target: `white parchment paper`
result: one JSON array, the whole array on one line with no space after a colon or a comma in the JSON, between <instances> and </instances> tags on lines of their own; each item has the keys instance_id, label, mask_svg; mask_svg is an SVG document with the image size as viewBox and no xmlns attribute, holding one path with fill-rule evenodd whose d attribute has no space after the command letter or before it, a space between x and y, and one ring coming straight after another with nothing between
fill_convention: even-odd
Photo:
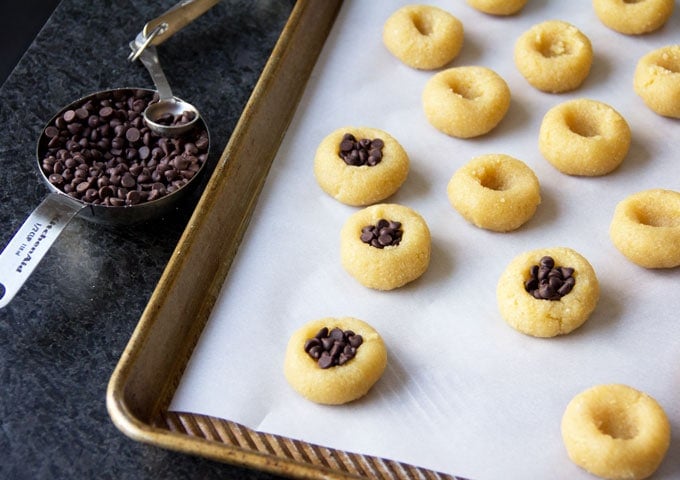
<instances>
[{"instance_id":1,"label":"white parchment paper","mask_svg":"<svg viewBox=\"0 0 680 480\"><path fill-rule=\"evenodd\" d=\"M649 393L662 404L670 418L675 440L656 478L680 478L680 270L648 271L627 261L611 244L607 231L616 204L630 194L648 188L680 189L680 122L654 115L632 91L632 75L638 59L652 49L680 41L680 7L662 31L641 37L624 36L602 26L588 1L530 0L520 15L504 18L481 14L462 1L430 1L457 16L465 26L465 45L451 66L482 65L494 69L507 81L512 93L511 108L502 123L487 136L466 140L450 138L428 125L421 108L421 91L433 72L411 70L390 55L381 42L384 19L406 1L370 1L346 0L312 76L298 110L272 168L247 235L171 405L172 410L205 414L232 420L252 428L339 449L388 458L474 479L592 478L569 461L560 436L560 420L566 404L580 391L600 383L624 383ZM347 217L357 210L329 198L315 183L312 166L316 146L331 130L348 125L380 127L397 138L409 154L412 168L405 184L389 201L411 206L422 214L432 230L433 252L430 268L421 279L393 292L379 292L362 287L342 269L339 259L339 232ZM571 335L550 339L535 339L514 331L499 317L495 297L496 280L512 258L525 250L563 245L576 249L593 263L602 287L601 302L587 323ZM364 399L339 407L319 406L300 397L288 386L281 369L289 335L307 321L321 317L350 315L368 321L384 336L390 357L385 374ZM581 96L608 102L628 120L634 136L631 149L621 168L602 178L580 178L563 175L542 159L537 146L538 131L543 114L555 104ZM448 203L445 186L455 170L476 155L503 152L525 161L541 181L542 203L533 219L517 231L500 235L470 226ZM514 41L533 24L557 18L578 26L592 41L595 53L594 67L584 85L577 91L559 95L544 94L527 85L512 62Z\"/></svg>"}]
</instances>

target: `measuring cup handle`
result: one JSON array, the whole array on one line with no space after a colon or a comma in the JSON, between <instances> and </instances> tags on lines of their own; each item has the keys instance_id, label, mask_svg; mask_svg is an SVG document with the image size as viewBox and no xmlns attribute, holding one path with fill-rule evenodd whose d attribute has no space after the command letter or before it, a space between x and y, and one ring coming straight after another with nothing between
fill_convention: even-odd
<instances>
[{"instance_id":1,"label":"measuring cup handle","mask_svg":"<svg viewBox=\"0 0 680 480\"><path fill-rule=\"evenodd\" d=\"M144 49L139 56L140 60L146 68L149 73L156 88L159 94L159 99L164 100L173 99L173 94L170 85L161 67L155 47L149 46Z\"/></svg>"},{"instance_id":2,"label":"measuring cup handle","mask_svg":"<svg viewBox=\"0 0 680 480\"><path fill-rule=\"evenodd\" d=\"M6 307L28 278L71 219L85 206L62 194L50 193L29 216L10 241L0 255L0 308Z\"/></svg>"}]
</instances>

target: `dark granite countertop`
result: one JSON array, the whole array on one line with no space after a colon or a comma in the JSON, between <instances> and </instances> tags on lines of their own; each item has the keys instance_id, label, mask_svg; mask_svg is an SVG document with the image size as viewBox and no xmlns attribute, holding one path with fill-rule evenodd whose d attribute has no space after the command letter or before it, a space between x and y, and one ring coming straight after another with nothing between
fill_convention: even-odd
<instances>
[{"instance_id":1,"label":"dark granite countertop","mask_svg":"<svg viewBox=\"0 0 680 480\"><path fill-rule=\"evenodd\" d=\"M96 225L77 218L65 230L15 299L0 314L0 478L24 479L137 478L208 478L273 479L271 475L181 454L134 442L115 428L106 412L105 397L108 380L187 222L199 194L195 194L167 216L143 225L116 228ZM150 78L140 63L127 62L128 44L147 22L175 4L174 0L63 0L0 90L0 179L0 243L4 247L30 212L48 193L40 178L35 157L36 141L45 123L61 107L88 93L109 88L133 86L153 88ZM212 140L211 166L215 163L227 141L292 8L294 0L225 0L158 48L161 62L176 95L195 103L209 124Z\"/></svg>"}]
</instances>

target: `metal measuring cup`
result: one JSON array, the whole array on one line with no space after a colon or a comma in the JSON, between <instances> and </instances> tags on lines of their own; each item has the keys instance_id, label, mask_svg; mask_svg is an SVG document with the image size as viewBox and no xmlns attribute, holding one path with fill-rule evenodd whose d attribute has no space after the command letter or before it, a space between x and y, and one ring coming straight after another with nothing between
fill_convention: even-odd
<instances>
[{"instance_id":1,"label":"metal measuring cup","mask_svg":"<svg viewBox=\"0 0 680 480\"><path fill-rule=\"evenodd\" d=\"M43 168L43 163L54 137L50 127L55 125L56 120L77 111L87 102L99 97L118 93L127 97L136 92L145 92L150 96L154 95L154 90L124 88L97 92L82 98L64 107L54 116L43 130L37 142L36 153L37 166L43 180L50 192L28 217L5 248L0 254L0 308L6 306L19 290L55 241L73 218L78 215L87 220L106 225L130 225L159 217L169 212L196 184L204 171L210 146L209 132L205 123L200 118L195 126L195 131L185 135L205 135L208 144L205 148L205 156L198 169L182 186L154 199L135 204L127 203L120 205L104 204L97 201L88 201L71 196L50 181L50 173Z\"/></svg>"},{"instance_id":2,"label":"metal measuring cup","mask_svg":"<svg viewBox=\"0 0 680 480\"><path fill-rule=\"evenodd\" d=\"M205 169L206 160L201 164L200 168L185 185L160 198L142 203L119 206L96 203L74 198L58 188L50 180L42 167L41 162L50 141L46 126L42 132L37 143L36 154L40 173L50 192L29 216L0 254L0 308L5 307L17 293L52 245L73 218L78 215L93 222L110 225L134 224L160 216L167 212L190 190ZM160 109L172 106L177 111L184 111L187 103L173 96L161 69L154 47L160 44L218 3L220 0L184 0L152 21L148 22L132 44L132 52L128 58L133 61L141 57L152 77L162 100L170 100L170 104L161 103ZM181 135L192 129L203 129L208 137L208 150L210 141L207 127L194 107L194 119L181 129L168 132L159 127L156 131L160 134ZM53 117L48 126L52 124L56 118L76 109L89 99L113 91L121 92L141 89L117 89L110 91L96 92L65 107ZM152 130L159 117L153 116L152 109L149 113L150 120L147 124Z\"/></svg>"}]
</instances>

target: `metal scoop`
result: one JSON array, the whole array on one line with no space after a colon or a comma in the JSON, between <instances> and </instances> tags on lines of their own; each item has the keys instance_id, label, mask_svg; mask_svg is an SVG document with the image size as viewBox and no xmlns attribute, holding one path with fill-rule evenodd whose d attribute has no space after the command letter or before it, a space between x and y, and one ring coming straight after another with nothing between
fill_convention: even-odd
<instances>
[{"instance_id":1,"label":"metal scoop","mask_svg":"<svg viewBox=\"0 0 680 480\"><path fill-rule=\"evenodd\" d=\"M149 45L139 53L139 58L148 71L159 94L159 100L149 105L143 113L145 121L150 129L163 136L178 136L193 128L199 120L199 111L191 104L177 99L173 94L171 88L161 67L155 47ZM131 49L135 49L136 41L131 43Z\"/></svg>"},{"instance_id":2,"label":"metal scoop","mask_svg":"<svg viewBox=\"0 0 680 480\"><path fill-rule=\"evenodd\" d=\"M149 106L144 113L145 120L148 126L157 133L164 136L177 136L193 128L199 117L199 112L193 105L179 100L173 96L172 91L161 67L155 47L163 42L218 3L220 0L186 0L179 3L158 17L148 22L130 45L132 51L128 59L133 61L139 58L147 69L159 93L159 101Z\"/></svg>"}]
</instances>

